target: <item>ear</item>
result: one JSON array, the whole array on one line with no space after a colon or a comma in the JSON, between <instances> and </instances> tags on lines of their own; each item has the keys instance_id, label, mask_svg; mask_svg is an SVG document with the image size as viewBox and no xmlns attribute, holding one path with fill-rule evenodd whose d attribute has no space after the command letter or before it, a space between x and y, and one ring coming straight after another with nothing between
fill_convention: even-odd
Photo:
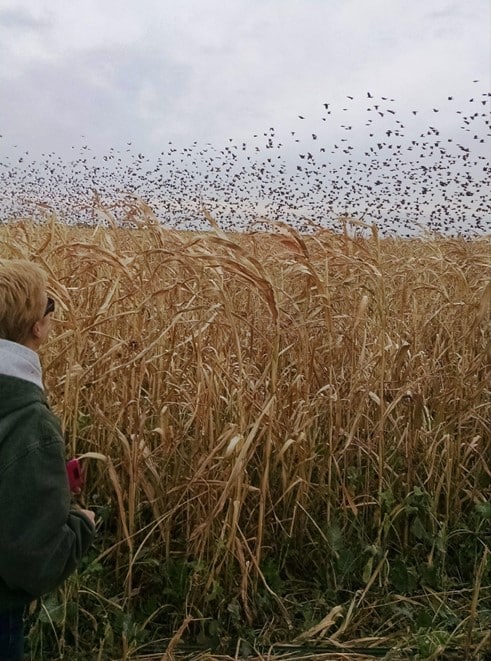
<instances>
[{"instance_id":1,"label":"ear","mask_svg":"<svg viewBox=\"0 0 491 661\"><path fill-rule=\"evenodd\" d=\"M36 321L33 325L31 331L33 338L37 339L41 338L42 334L42 327L40 321Z\"/></svg>"}]
</instances>

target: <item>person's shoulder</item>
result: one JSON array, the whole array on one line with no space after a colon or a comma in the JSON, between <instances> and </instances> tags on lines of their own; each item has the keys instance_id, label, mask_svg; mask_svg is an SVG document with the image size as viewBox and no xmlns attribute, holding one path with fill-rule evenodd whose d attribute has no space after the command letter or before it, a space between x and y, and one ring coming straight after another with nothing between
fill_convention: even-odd
<instances>
[{"instance_id":1,"label":"person's shoulder","mask_svg":"<svg viewBox=\"0 0 491 661\"><path fill-rule=\"evenodd\" d=\"M15 376L0 374L0 390L1 394L0 403L0 417L4 416L22 409L36 405L45 405L47 401L45 392L41 387L32 381Z\"/></svg>"},{"instance_id":2,"label":"person's shoulder","mask_svg":"<svg viewBox=\"0 0 491 661\"><path fill-rule=\"evenodd\" d=\"M20 401L18 408L10 411L12 421L19 435L30 441L29 446L36 445L38 441L42 445L51 442L55 443L63 440L61 427L59 418L53 412L50 408L46 397L43 391L37 388L34 384L30 384L34 390L32 391L33 396L25 400L21 405Z\"/></svg>"},{"instance_id":3,"label":"person's shoulder","mask_svg":"<svg viewBox=\"0 0 491 661\"><path fill-rule=\"evenodd\" d=\"M27 427L32 426L39 435L41 440L45 442L53 438L58 439L62 437L62 433L60 421L51 409L46 398L46 396L36 401L33 401L29 406L24 417Z\"/></svg>"},{"instance_id":4,"label":"person's shoulder","mask_svg":"<svg viewBox=\"0 0 491 661\"><path fill-rule=\"evenodd\" d=\"M59 418L51 411L47 404L37 406L37 409L40 431L44 442L54 441L62 441L63 439L61 426Z\"/></svg>"},{"instance_id":5,"label":"person's shoulder","mask_svg":"<svg viewBox=\"0 0 491 661\"><path fill-rule=\"evenodd\" d=\"M5 420L9 429L0 427L0 479L9 472L15 471L20 461L24 467L30 463L37 464L41 456L64 457L64 440L58 420L41 401L30 404L14 415L9 420Z\"/></svg>"}]
</instances>

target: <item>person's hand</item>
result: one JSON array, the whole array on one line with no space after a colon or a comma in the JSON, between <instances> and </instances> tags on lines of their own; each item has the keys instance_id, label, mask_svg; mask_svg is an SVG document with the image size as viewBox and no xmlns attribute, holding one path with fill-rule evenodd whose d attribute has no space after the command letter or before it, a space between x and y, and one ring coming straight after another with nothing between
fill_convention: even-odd
<instances>
[{"instance_id":1,"label":"person's hand","mask_svg":"<svg viewBox=\"0 0 491 661\"><path fill-rule=\"evenodd\" d=\"M92 526L95 528L95 513L91 510L83 509L78 510L87 518L88 518Z\"/></svg>"}]
</instances>

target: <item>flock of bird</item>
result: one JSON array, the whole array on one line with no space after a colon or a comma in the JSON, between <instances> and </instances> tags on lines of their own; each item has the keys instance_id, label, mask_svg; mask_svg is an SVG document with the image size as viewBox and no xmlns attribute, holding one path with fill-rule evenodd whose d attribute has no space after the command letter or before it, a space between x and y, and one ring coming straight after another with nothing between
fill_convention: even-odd
<instances>
[{"instance_id":1,"label":"flock of bird","mask_svg":"<svg viewBox=\"0 0 491 661\"><path fill-rule=\"evenodd\" d=\"M28 151L14 152L0 160L0 222L21 217L37 217L52 209L67 222L103 222L107 214L118 221L136 220L150 209L161 224L178 229L203 229L208 225L203 212L205 206L225 231L243 230L280 219L305 232L315 226L336 227L343 218L358 218L368 224L376 223L384 235L412 236L426 230L448 235L491 234L489 110L491 93L475 86L476 93L462 101L449 94L439 106L427 109L401 109L395 99L368 92L363 97L324 102L318 109L293 117L290 127L264 129L245 140L229 138L221 148L197 140L185 147L169 142L152 156L136 151L132 142L98 156L87 143L69 160L50 152L35 160Z\"/></svg>"}]
</instances>

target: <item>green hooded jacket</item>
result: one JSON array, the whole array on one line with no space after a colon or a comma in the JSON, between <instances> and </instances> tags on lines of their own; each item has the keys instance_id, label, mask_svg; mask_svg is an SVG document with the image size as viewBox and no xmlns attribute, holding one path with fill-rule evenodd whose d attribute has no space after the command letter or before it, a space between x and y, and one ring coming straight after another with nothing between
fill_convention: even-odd
<instances>
[{"instance_id":1,"label":"green hooded jacket","mask_svg":"<svg viewBox=\"0 0 491 661\"><path fill-rule=\"evenodd\" d=\"M0 613L27 604L36 598L53 590L72 574L92 541L94 530L90 521L80 512L71 508L71 498L66 470L64 441L58 419L50 410L43 390L33 383L21 378L0 374Z\"/></svg>"}]
</instances>

